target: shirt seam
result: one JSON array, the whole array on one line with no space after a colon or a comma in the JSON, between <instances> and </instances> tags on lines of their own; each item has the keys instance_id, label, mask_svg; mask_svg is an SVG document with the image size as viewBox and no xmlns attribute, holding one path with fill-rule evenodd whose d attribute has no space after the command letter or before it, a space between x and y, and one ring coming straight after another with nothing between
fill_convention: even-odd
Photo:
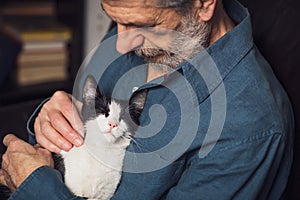
<instances>
[{"instance_id":1,"label":"shirt seam","mask_svg":"<svg viewBox=\"0 0 300 200\"><path fill-rule=\"evenodd\" d=\"M285 138L285 136L281 133L277 131L272 132L274 131L268 130L270 131L264 131L259 134L254 135L246 138L242 140L235 142L235 143L225 147L221 148L216 151L212 152L205 157L205 158L209 158L209 157L214 155L218 153L226 151L238 146L248 143L248 144L262 139L265 138L278 135L279 136Z\"/></svg>"}]
</instances>

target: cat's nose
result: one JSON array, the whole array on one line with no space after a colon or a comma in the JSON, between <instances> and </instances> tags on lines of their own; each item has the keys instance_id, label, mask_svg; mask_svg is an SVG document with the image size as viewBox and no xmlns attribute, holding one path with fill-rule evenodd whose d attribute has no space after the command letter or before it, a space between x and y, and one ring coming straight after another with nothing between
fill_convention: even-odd
<instances>
[{"instance_id":1,"label":"cat's nose","mask_svg":"<svg viewBox=\"0 0 300 200\"><path fill-rule=\"evenodd\" d=\"M117 125L117 124L113 122L109 122L108 124L109 124L110 129L112 129L118 126Z\"/></svg>"}]
</instances>

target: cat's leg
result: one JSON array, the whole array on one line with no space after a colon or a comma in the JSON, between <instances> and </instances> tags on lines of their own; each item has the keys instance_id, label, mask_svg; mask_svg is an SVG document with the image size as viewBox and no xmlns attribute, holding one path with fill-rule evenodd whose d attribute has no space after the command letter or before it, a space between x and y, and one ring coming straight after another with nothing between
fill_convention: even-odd
<instances>
[{"instance_id":1,"label":"cat's leg","mask_svg":"<svg viewBox=\"0 0 300 200\"><path fill-rule=\"evenodd\" d=\"M97 186L93 189L98 192L95 192L93 198L89 198L89 200L97 199L98 200L109 200L113 195L114 194L119 183L121 178L121 173L117 171L113 170L106 172L106 175L100 178L97 184L94 184Z\"/></svg>"}]
</instances>

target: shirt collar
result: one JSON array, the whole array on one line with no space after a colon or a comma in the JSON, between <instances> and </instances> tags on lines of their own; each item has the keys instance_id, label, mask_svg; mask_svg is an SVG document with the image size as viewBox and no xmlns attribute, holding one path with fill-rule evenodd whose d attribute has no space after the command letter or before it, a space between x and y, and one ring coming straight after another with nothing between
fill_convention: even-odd
<instances>
[{"instance_id":1,"label":"shirt collar","mask_svg":"<svg viewBox=\"0 0 300 200\"><path fill-rule=\"evenodd\" d=\"M234 0L224 0L224 6L228 14L233 20L238 22L238 24L221 38L198 55L190 60L183 63L179 68L182 68L183 73L187 80L192 86L197 96L199 103L205 99L221 84L224 79L249 51L254 46L253 42L251 24L249 12L238 2ZM197 72L201 77L202 81L199 81L199 77L196 76Z\"/></svg>"}]
</instances>

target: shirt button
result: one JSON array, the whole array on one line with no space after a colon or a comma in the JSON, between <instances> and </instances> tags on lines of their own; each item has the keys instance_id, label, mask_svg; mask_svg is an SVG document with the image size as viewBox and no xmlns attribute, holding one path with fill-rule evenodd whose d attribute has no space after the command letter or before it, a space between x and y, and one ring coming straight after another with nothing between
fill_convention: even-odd
<instances>
[{"instance_id":1,"label":"shirt button","mask_svg":"<svg viewBox=\"0 0 300 200\"><path fill-rule=\"evenodd\" d=\"M138 87L133 87L132 89L132 93L134 93L137 89L138 91Z\"/></svg>"}]
</instances>

